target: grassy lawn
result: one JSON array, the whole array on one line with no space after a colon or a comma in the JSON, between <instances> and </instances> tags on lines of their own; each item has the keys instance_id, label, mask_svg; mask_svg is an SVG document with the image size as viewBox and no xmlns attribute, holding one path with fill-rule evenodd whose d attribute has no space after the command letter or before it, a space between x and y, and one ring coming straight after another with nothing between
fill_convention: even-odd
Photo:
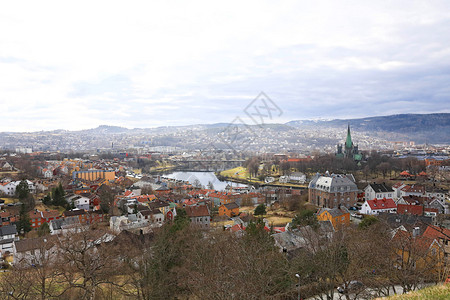
<instances>
[{"instance_id":1,"label":"grassy lawn","mask_svg":"<svg viewBox=\"0 0 450 300\"><path fill-rule=\"evenodd\" d=\"M211 225L214 227L221 228L226 225L234 226L232 225L234 225L234 221L230 220L224 220L226 221L211 222Z\"/></svg>"},{"instance_id":2,"label":"grassy lawn","mask_svg":"<svg viewBox=\"0 0 450 300\"><path fill-rule=\"evenodd\" d=\"M450 284L443 284L422 289L422 290L411 292L406 294L391 296L386 299L392 300L411 299L423 300L421 299L428 300L441 300L450 299Z\"/></svg>"},{"instance_id":3,"label":"grassy lawn","mask_svg":"<svg viewBox=\"0 0 450 300\"><path fill-rule=\"evenodd\" d=\"M293 220L292 219L292 218L281 216L273 216L269 215L265 217L268 221L269 223L269 225L278 226L284 226Z\"/></svg>"},{"instance_id":4,"label":"grassy lawn","mask_svg":"<svg viewBox=\"0 0 450 300\"><path fill-rule=\"evenodd\" d=\"M263 218L267 219L270 225L277 226L284 226L288 223L291 222L295 214L294 212L289 212L282 209L272 210L271 209L267 209L267 214L262 216L264 217ZM253 214L254 210L257 207L249 206L243 206L245 207L240 207L240 212L244 212Z\"/></svg>"},{"instance_id":5,"label":"grassy lawn","mask_svg":"<svg viewBox=\"0 0 450 300\"><path fill-rule=\"evenodd\" d=\"M12 203L14 203L18 202L18 199L16 198L0 198L0 199L5 201L5 205Z\"/></svg>"},{"instance_id":6,"label":"grassy lawn","mask_svg":"<svg viewBox=\"0 0 450 300\"><path fill-rule=\"evenodd\" d=\"M306 188L309 186L306 184L302 184L286 183L280 183L279 181L276 181L272 183L275 184L278 186L295 187Z\"/></svg>"},{"instance_id":7,"label":"grassy lawn","mask_svg":"<svg viewBox=\"0 0 450 300\"><path fill-rule=\"evenodd\" d=\"M249 174L246 168L245 168L241 166L239 167L227 170L220 172L220 173L222 176L231 177L239 179L247 179L249 178Z\"/></svg>"}]
</instances>

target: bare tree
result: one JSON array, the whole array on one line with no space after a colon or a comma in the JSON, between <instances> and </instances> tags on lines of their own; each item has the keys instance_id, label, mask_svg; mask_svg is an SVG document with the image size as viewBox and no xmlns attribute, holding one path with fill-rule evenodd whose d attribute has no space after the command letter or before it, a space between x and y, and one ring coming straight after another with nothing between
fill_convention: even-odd
<instances>
[{"instance_id":1,"label":"bare tree","mask_svg":"<svg viewBox=\"0 0 450 300\"><path fill-rule=\"evenodd\" d=\"M35 298L46 299L59 297L62 293L61 291L60 272L58 268L59 261L58 252L54 237L42 237L26 241L26 243L34 245L32 250L24 253L26 254L17 254L15 260L16 258L15 268L25 272L30 278L32 285L31 291Z\"/></svg>"},{"instance_id":2,"label":"bare tree","mask_svg":"<svg viewBox=\"0 0 450 300\"><path fill-rule=\"evenodd\" d=\"M59 265L62 276L68 287L67 293L78 292L78 299L94 299L98 291L101 291L101 285L114 285L114 276L120 274L120 269L117 268L117 260L118 254L115 248L106 244L112 239L112 235L106 232L99 230L81 230L78 232L72 233L68 233L60 237L57 241L61 259Z\"/></svg>"}]
</instances>

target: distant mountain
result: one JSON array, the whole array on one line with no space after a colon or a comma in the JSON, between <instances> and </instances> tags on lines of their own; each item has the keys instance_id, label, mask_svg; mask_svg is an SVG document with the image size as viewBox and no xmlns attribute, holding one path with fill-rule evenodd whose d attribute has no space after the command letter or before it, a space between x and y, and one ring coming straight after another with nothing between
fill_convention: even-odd
<instances>
[{"instance_id":1,"label":"distant mountain","mask_svg":"<svg viewBox=\"0 0 450 300\"><path fill-rule=\"evenodd\" d=\"M375 149L386 141L413 141L417 143L444 144L450 144L450 113L438 113L436 114L407 114L351 119L317 120L297 120L282 124L247 125L241 124L230 127L231 123L199 124L180 126L164 126L153 128L128 128L117 126L101 125L96 128L78 131L58 130L27 133L7 132L0 133L0 149L15 149L19 147L25 147L32 148L36 151L80 151L96 149L127 149L131 147L177 147L181 149L204 149L212 146L218 149L229 149L273 152L294 151L304 151L308 154L311 149L324 149L331 152L337 143L341 143L345 139L347 124L351 125L354 140L358 143L361 149ZM236 131L234 126L238 126L243 130Z\"/></svg>"},{"instance_id":2,"label":"distant mountain","mask_svg":"<svg viewBox=\"0 0 450 300\"><path fill-rule=\"evenodd\" d=\"M130 131L131 130L124 127L114 126L105 125L101 125L96 128L84 130L82 130L80 131L85 133L102 134L111 134L126 133Z\"/></svg>"},{"instance_id":3,"label":"distant mountain","mask_svg":"<svg viewBox=\"0 0 450 300\"><path fill-rule=\"evenodd\" d=\"M353 131L378 133L379 134L385 132L398 134L409 137L413 141L417 143L439 143L450 144L450 113L434 113L432 114L402 114L385 116L351 119L319 120L299 120L287 122L286 125L292 126L298 128L323 127L336 128L345 128L349 123Z\"/></svg>"}]
</instances>

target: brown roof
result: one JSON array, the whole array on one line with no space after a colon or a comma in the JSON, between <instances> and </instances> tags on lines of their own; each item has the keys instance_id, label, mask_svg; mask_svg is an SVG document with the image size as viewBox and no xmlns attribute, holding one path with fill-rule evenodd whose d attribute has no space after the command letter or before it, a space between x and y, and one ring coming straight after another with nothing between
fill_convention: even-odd
<instances>
[{"instance_id":1,"label":"brown roof","mask_svg":"<svg viewBox=\"0 0 450 300\"><path fill-rule=\"evenodd\" d=\"M50 237L46 236L48 237L31 238L15 241L15 247L17 252L24 252L36 249L39 249L45 245L46 245L46 249L50 249L54 244L53 239L55 238Z\"/></svg>"},{"instance_id":2,"label":"brown roof","mask_svg":"<svg viewBox=\"0 0 450 300\"><path fill-rule=\"evenodd\" d=\"M145 210L140 211L140 212L143 216L147 216L155 214L159 214L162 213L158 210L152 211L154 210L147 209Z\"/></svg>"},{"instance_id":3,"label":"brown roof","mask_svg":"<svg viewBox=\"0 0 450 300\"><path fill-rule=\"evenodd\" d=\"M86 214L87 213L83 210L74 210L72 211L66 211L63 213L65 217L72 216L77 216Z\"/></svg>"},{"instance_id":4,"label":"brown roof","mask_svg":"<svg viewBox=\"0 0 450 300\"><path fill-rule=\"evenodd\" d=\"M169 205L169 203L163 201L157 200L159 201L154 201L149 203L149 207L153 209L155 209L163 207L168 207Z\"/></svg>"},{"instance_id":5,"label":"brown roof","mask_svg":"<svg viewBox=\"0 0 450 300\"><path fill-rule=\"evenodd\" d=\"M424 193L425 191L425 190L424 186L418 185L413 185L409 186L406 186L401 189L403 191L410 193Z\"/></svg>"},{"instance_id":6,"label":"brown roof","mask_svg":"<svg viewBox=\"0 0 450 300\"><path fill-rule=\"evenodd\" d=\"M59 217L60 215L59 211L55 210L51 210L49 211L43 211L42 214L44 218L52 218Z\"/></svg>"},{"instance_id":7,"label":"brown roof","mask_svg":"<svg viewBox=\"0 0 450 300\"><path fill-rule=\"evenodd\" d=\"M239 208L239 207L236 202L231 202L233 203L224 204L224 205L228 210L232 210L238 208Z\"/></svg>"},{"instance_id":8,"label":"brown roof","mask_svg":"<svg viewBox=\"0 0 450 300\"><path fill-rule=\"evenodd\" d=\"M42 216L41 212L36 210L37 211L30 211L29 214L30 219L34 219L41 218Z\"/></svg>"},{"instance_id":9,"label":"brown roof","mask_svg":"<svg viewBox=\"0 0 450 300\"><path fill-rule=\"evenodd\" d=\"M208 216L210 215L208 208L204 205L199 205L201 206L188 206L184 209L186 209L186 212L189 217L193 217Z\"/></svg>"}]
</instances>

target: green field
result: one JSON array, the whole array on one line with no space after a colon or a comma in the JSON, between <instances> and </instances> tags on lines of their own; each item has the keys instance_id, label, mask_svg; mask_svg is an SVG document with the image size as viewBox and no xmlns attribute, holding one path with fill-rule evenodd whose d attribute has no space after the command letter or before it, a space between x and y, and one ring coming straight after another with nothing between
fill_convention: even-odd
<instances>
[{"instance_id":1,"label":"green field","mask_svg":"<svg viewBox=\"0 0 450 300\"><path fill-rule=\"evenodd\" d=\"M245 168L241 166L239 167L227 170L220 172L220 175L228 177L230 177L238 179L249 179L249 174L246 168Z\"/></svg>"},{"instance_id":2,"label":"green field","mask_svg":"<svg viewBox=\"0 0 450 300\"><path fill-rule=\"evenodd\" d=\"M392 296L386 299L392 300L413 299L422 300L443 300L450 299L450 284L443 284L441 285L433 286L416 291L405 294Z\"/></svg>"}]
</instances>

